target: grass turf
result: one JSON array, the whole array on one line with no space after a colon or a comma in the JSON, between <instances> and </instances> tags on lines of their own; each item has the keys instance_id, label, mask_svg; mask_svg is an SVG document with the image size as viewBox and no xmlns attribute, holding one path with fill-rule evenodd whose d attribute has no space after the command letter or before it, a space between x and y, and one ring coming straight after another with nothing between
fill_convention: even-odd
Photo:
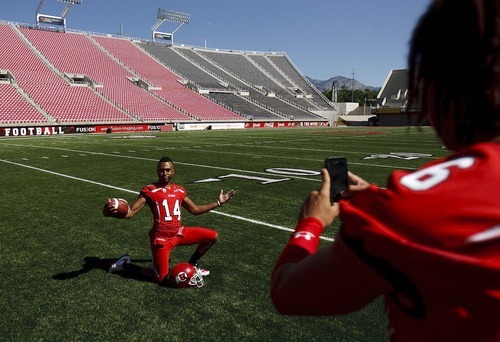
<instances>
[{"instance_id":1,"label":"grass turf","mask_svg":"<svg viewBox=\"0 0 500 342\"><path fill-rule=\"evenodd\" d=\"M270 271L291 233L276 228L293 228L300 205L309 192L320 185L319 169L327 156L343 155L347 157L350 170L370 181L383 186L388 175L396 168L413 169L445 153L431 129L384 128L296 128L226 131L176 132L138 135L124 134L57 136L0 140L0 187L4 190L0 200L1 221L0 268L0 335L4 341L160 340L181 341L197 338L207 341L237 340L242 341L386 341L386 322L380 298L357 313L336 317L289 317L276 314L269 298ZM238 193L231 202L211 213L195 217L183 212L183 224L212 227L220 233L220 240L202 260L202 265L211 271L202 289L172 289L139 279L107 273L102 265L128 252L136 265L149 266L151 261L147 233L152 222L147 208L131 220L117 220L103 217L101 210L107 197L122 197L132 202L142 186L156 180L155 170L156 160L165 155L172 157L176 166L175 182L186 186L191 199L200 204L215 200L220 189L235 189ZM172 255L172 265L191 256L194 246L176 248ZM323 235L332 239L340 222L335 222ZM399 159L403 152L421 154L417 159Z\"/></svg>"}]
</instances>

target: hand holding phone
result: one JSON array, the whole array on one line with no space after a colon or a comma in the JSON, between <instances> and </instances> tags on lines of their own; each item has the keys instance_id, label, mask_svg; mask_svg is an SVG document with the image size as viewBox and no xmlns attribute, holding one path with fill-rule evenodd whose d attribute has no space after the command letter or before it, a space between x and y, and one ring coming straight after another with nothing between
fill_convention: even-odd
<instances>
[{"instance_id":1,"label":"hand holding phone","mask_svg":"<svg viewBox=\"0 0 500 342\"><path fill-rule=\"evenodd\" d=\"M348 185L347 162L346 157L330 157L325 159L325 167L328 171L330 178L330 199L331 203L338 202L341 196L341 192L345 190Z\"/></svg>"}]
</instances>

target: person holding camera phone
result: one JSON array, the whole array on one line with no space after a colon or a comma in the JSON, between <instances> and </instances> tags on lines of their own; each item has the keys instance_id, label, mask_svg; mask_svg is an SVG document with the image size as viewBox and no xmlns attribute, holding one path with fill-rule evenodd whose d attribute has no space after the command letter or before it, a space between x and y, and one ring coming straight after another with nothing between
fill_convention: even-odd
<instances>
[{"instance_id":1,"label":"person holding camera phone","mask_svg":"<svg viewBox=\"0 0 500 342\"><path fill-rule=\"evenodd\" d=\"M500 189L500 0L434 0L421 18L413 33L409 55L409 106L421 104L420 121L427 118L447 148L453 151L451 155L428 164L414 172L395 171L390 175L385 190L373 185L352 173L348 174L348 187L339 201L332 204L330 200L330 176L325 168L321 170L322 184L319 190L311 193L302 206L296 228L276 264L272 274L271 297L278 313L292 315L337 315L349 313L362 308L380 296L384 296L388 325L388 337L393 341L500 341L500 206L496 194ZM332 245L318 250L320 233L338 216L342 221L342 226Z\"/></svg>"}]
</instances>

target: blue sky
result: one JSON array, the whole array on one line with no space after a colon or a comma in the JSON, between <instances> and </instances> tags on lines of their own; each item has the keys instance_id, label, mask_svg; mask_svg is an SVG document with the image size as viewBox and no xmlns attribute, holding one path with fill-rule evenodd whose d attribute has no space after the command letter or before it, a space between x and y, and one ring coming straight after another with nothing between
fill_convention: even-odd
<instances>
[{"instance_id":1,"label":"blue sky","mask_svg":"<svg viewBox=\"0 0 500 342\"><path fill-rule=\"evenodd\" d=\"M431 0L290 0L286 1L278 0L218 0L214 1L192 0L82 0L82 4L73 6L67 16L67 28L102 33L118 34L121 25L125 35L145 39L151 39L151 27L155 24L158 7L190 14L190 22L180 27L174 36L174 43L203 47L238 50L253 51L272 51L285 52L302 73L312 78L323 80L339 75L351 78L354 69L354 78L368 86L381 86L391 69L405 68L410 35L418 19ZM23 23L34 24L39 0L0 0L0 19ZM42 9L43 14L60 16L67 5L56 0L45 0ZM172 32L179 24L171 22L163 22L158 31Z\"/></svg>"}]
</instances>

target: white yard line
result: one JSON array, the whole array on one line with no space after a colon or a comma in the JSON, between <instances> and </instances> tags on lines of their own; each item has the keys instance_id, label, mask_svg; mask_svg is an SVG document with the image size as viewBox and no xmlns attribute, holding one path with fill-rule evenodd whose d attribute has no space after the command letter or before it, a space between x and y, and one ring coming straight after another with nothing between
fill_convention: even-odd
<instances>
[{"instance_id":1,"label":"white yard line","mask_svg":"<svg viewBox=\"0 0 500 342\"><path fill-rule=\"evenodd\" d=\"M19 147L25 147L58 150L66 152L85 153L95 155L109 156L121 158L125 158L141 160L156 161L158 159L140 157L136 156L119 155L111 153L97 152L77 150L54 147L34 145L24 145L7 143L3 145ZM193 166L230 171L250 173L251 174L268 175L268 173L243 170L219 167L186 163L179 162L175 161L176 164ZM409 167L377 164L373 163L359 163L350 161L349 165L371 166L383 168L396 169L416 170L416 167ZM316 161L316 159L309 159L278 156L261 156L263 157L276 158L301 160ZM216 152L212 151L211 153L213 153L243 155L249 155L247 156L257 157L256 155L231 152ZM295 176L290 176L293 178L319 182L320 180L308 178L304 178ZM340 151L324 150L324 152L337 153L343 153ZM315 151L322 151L320 150L312 150Z\"/></svg>"},{"instance_id":2,"label":"white yard line","mask_svg":"<svg viewBox=\"0 0 500 342\"><path fill-rule=\"evenodd\" d=\"M88 183L117 190L133 194L137 194L139 192L131 190L114 186L107 184L90 180L77 177L56 172L35 167L14 162L6 160L0 159L0 163L1 162L46 173L57 176ZM264 222L235 215L219 212L215 210L212 210L211 213L220 215L243 221L259 225L290 232L294 232L294 229L289 228ZM333 239L328 237L320 236L320 240L321 239L328 241L333 241ZM95 154L101 154L100 152Z\"/></svg>"},{"instance_id":3,"label":"white yard line","mask_svg":"<svg viewBox=\"0 0 500 342\"><path fill-rule=\"evenodd\" d=\"M43 172L54 175L58 176L88 183L101 186L118 190L135 194L138 194L138 192L106 184L94 181L81 178L64 174L35 167L14 162L6 160L0 159L0 162L2 162L22 167Z\"/></svg>"}]
</instances>

